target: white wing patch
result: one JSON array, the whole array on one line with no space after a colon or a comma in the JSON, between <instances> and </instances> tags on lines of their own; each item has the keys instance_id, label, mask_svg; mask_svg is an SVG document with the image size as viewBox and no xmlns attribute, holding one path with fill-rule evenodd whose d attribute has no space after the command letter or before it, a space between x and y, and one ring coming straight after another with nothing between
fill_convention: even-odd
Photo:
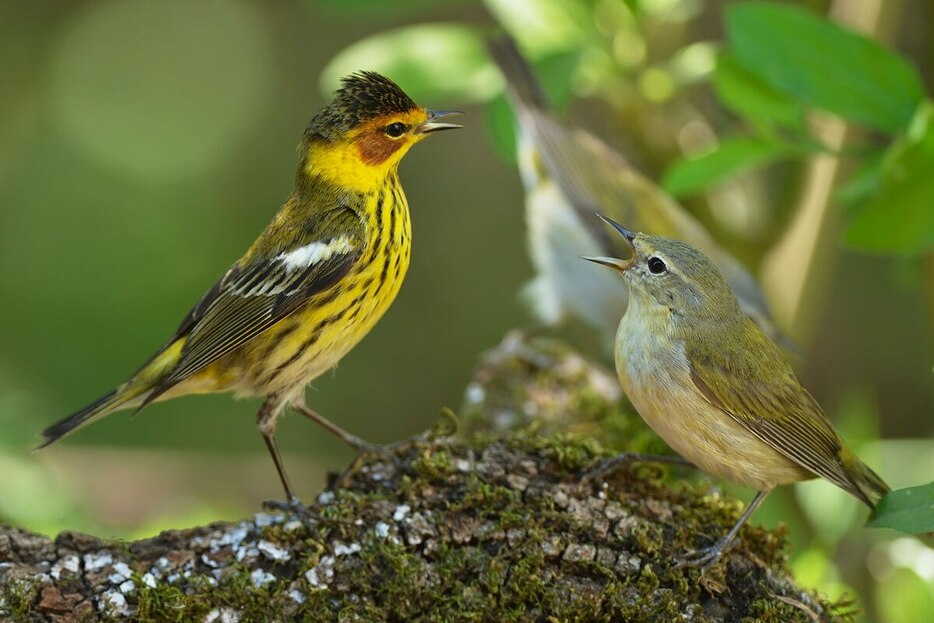
<instances>
[{"instance_id":1,"label":"white wing patch","mask_svg":"<svg viewBox=\"0 0 934 623\"><path fill-rule=\"evenodd\" d=\"M345 254L354 250L354 246L348 236L341 236L325 243L316 241L287 252L280 253L274 260L282 262L288 272L313 265L327 260L336 254Z\"/></svg>"}]
</instances>

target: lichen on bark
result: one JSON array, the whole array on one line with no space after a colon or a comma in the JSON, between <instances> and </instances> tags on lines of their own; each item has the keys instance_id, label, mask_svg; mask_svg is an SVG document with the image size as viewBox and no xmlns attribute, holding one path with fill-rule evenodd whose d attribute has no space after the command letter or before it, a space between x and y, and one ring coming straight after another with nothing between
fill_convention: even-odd
<instances>
[{"instance_id":1,"label":"lichen on bark","mask_svg":"<svg viewBox=\"0 0 934 623\"><path fill-rule=\"evenodd\" d=\"M168 532L134 543L112 542L66 532L53 540L12 528L0 532L0 620L76 622L81 621L511 621L782 621L843 620L823 598L794 585L785 571L782 534L747 526L724 562L703 576L695 569L673 569L673 561L687 549L711 543L735 520L742 506L696 485L668 480L662 468L648 463L627 465L603 482L586 482L581 476L608 452L590 433L550 431L560 419L546 418L545 425L519 417L517 430L482 425L484 405L497 391L490 382L511 388L518 414L527 407L529 388L542 388L573 403L582 382L600 371L585 361L571 365L556 352L532 365L511 359L557 346L531 341L526 349L501 358L519 376L509 381L503 371L481 383L485 398L469 407L472 432L460 440L432 434L401 445L386 455L363 457L330 483L311 505L307 517L265 512L241 521ZM594 421L627 416L610 395L604 402L591 386L582 398ZM562 372L546 362L564 361ZM509 408L497 397L497 412Z\"/></svg>"}]
</instances>

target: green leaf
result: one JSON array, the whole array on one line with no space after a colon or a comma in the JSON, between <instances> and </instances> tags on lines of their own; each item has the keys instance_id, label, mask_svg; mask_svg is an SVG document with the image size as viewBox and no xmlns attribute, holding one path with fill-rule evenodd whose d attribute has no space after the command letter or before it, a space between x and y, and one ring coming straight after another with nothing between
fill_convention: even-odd
<instances>
[{"instance_id":1,"label":"green leaf","mask_svg":"<svg viewBox=\"0 0 934 623\"><path fill-rule=\"evenodd\" d=\"M835 193L835 200L842 206L856 205L874 196L882 185L884 177L884 165L883 158L878 154L872 154Z\"/></svg>"},{"instance_id":2,"label":"green leaf","mask_svg":"<svg viewBox=\"0 0 934 623\"><path fill-rule=\"evenodd\" d=\"M713 82L716 93L725 106L740 116L758 122L764 122L805 131L804 109L799 103L773 87L754 72L747 69L736 60L735 56L729 53L722 53L717 60Z\"/></svg>"},{"instance_id":3,"label":"green leaf","mask_svg":"<svg viewBox=\"0 0 934 623\"><path fill-rule=\"evenodd\" d=\"M898 132L906 128L924 94L924 88L914 68L902 58L869 39L834 24L806 10L791 6L762 2L734 4L728 11L726 26L732 49L739 63L779 90L810 105L880 130Z\"/></svg>"},{"instance_id":4,"label":"green leaf","mask_svg":"<svg viewBox=\"0 0 934 623\"><path fill-rule=\"evenodd\" d=\"M691 194L704 189L740 171L760 166L791 154L792 150L786 145L749 139L722 140L716 149L696 158L679 160L668 169L664 175L662 185L671 194L676 197Z\"/></svg>"},{"instance_id":5,"label":"green leaf","mask_svg":"<svg viewBox=\"0 0 934 623\"><path fill-rule=\"evenodd\" d=\"M580 60L580 55L578 51L551 54L533 62L535 74L541 83L550 107L554 110L564 110L573 99L572 82L568 77L576 68ZM487 129L496 150L510 163L516 163L516 125L514 113L505 95L502 94L491 100L487 108L485 120Z\"/></svg>"},{"instance_id":6,"label":"green leaf","mask_svg":"<svg viewBox=\"0 0 934 623\"><path fill-rule=\"evenodd\" d=\"M918 534L934 532L934 481L925 485L905 488L893 491L884 496L876 506L872 516L867 525L871 527L892 529L911 534Z\"/></svg>"},{"instance_id":7,"label":"green leaf","mask_svg":"<svg viewBox=\"0 0 934 623\"><path fill-rule=\"evenodd\" d=\"M934 180L929 171L927 176L916 176L889 192L883 191L880 196L863 208L851 222L843 236L847 244L866 251L889 252L907 255L916 255L934 248Z\"/></svg>"},{"instance_id":8,"label":"green leaf","mask_svg":"<svg viewBox=\"0 0 934 623\"><path fill-rule=\"evenodd\" d=\"M891 145L883 160L881 182L870 200L856 212L843 237L847 243L860 249L914 255L934 248L934 137L934 103L929 101L920 106L908 134Z\"/></svg>"},{"instance_id":9,"label":"green leaf","mask_svg":"<svg viewBox=\"0 0 934 623\"><path fill-rule=\"evenodd\" d=\"M517 163L517 156L516 123L514 114L504 94L492 99L485 110L485 125L495 150L508 162Z\"/></svg>"},{"instance_id":10,"label":"green leaf","mask_svg":"<svg viewBox=\"0 0 934 623\"><path fill-rule=\"evenodd\" d=\"M501 90L501 78L489 59L480 31L460 24L432 23L405 27L380 33L357 42L337 54L322 71L321 84L324 92L330 94L338 85L341 77L360 70L374 70L384 74L400 84L412 98L421 103L441 102L442 107L450 107L489 100Z\"/></svg>"},{"instance_id":11,"label":"green leaf","mask_svg":"<svg viewBox=\"0 0 934 623\"><path fill-rule=\"evenodd\" d=\"M597 35L590 5L584 2L569 2L565 0L483 0L483 4L499 25L509 32L519 43L522 49L535 56L578 48L585 44L594 40Z\"/></svg>"}]
</instances>

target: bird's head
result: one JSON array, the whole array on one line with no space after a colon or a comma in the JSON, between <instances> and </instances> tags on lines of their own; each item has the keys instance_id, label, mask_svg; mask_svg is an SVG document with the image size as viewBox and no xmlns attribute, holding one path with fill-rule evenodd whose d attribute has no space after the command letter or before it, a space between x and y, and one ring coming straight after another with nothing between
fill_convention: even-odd
<instances>
[{"instance_id":1,"label":"bird's head","mask_svg":"<svg viewBox=\"0 0 934 623\"><path fill-rule=\"evenodd\" d=\"M627 241L633 253L628 259L601 257L583 258L619 271L629 286L631 303L646 311L666 311L670 317L693 323L700 321L731 319L741 312L736 297L712 261L691 246L671 238L632 232L611 220L601 217Z\"/></svg>"},{"instance_id":2,"label":"bird's head","mask_svg":"<svg viewBox=\"0 0 934 623\"><path fill-rule=\"evenodd\" d=\"M302 145L305 174L321 175L338 184L364 190L380 183L388 173L395 169L410 147L435 131L462 127L456 124L444 123L440 119L456 113L449 111L431 111L419 106L394 82L375 72L364 71L345 77L333 100L316 114L306 129Z\"/></svg>"}]
</instances>

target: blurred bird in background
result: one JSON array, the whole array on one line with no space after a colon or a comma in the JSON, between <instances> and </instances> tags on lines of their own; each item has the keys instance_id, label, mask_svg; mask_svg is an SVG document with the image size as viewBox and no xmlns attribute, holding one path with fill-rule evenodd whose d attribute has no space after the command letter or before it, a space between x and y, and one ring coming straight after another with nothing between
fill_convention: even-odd
<instances>
[{"instance_id":1,"label":"blurred bird in background","mask_svg":"<svg viewBox=\"0 0 934 623\"><path fill-rule=\"evenodd\" d=\"M487 40L489 53L504 76L508 98L516 114L518 161L526 196L526 217L529 252L537 274L522 293L538 320L548 326L556 326L570 314L598 330L607 344L612 343L620 319L629 297L625 285L611 274L595 275L577 258L582 255L623 256L628 250L617 237L609 236L595 214L600 213L625 223L636 230L683 240L712 259L735 293L744 312L774 340L789 344L773 321L760 288L748 271L718 244L702 225L658 186L635 170L621 154L591 133L558 120L550 111L545 94L531 67L510 37L504 34Z\"/></svg>"}]
</instances>

